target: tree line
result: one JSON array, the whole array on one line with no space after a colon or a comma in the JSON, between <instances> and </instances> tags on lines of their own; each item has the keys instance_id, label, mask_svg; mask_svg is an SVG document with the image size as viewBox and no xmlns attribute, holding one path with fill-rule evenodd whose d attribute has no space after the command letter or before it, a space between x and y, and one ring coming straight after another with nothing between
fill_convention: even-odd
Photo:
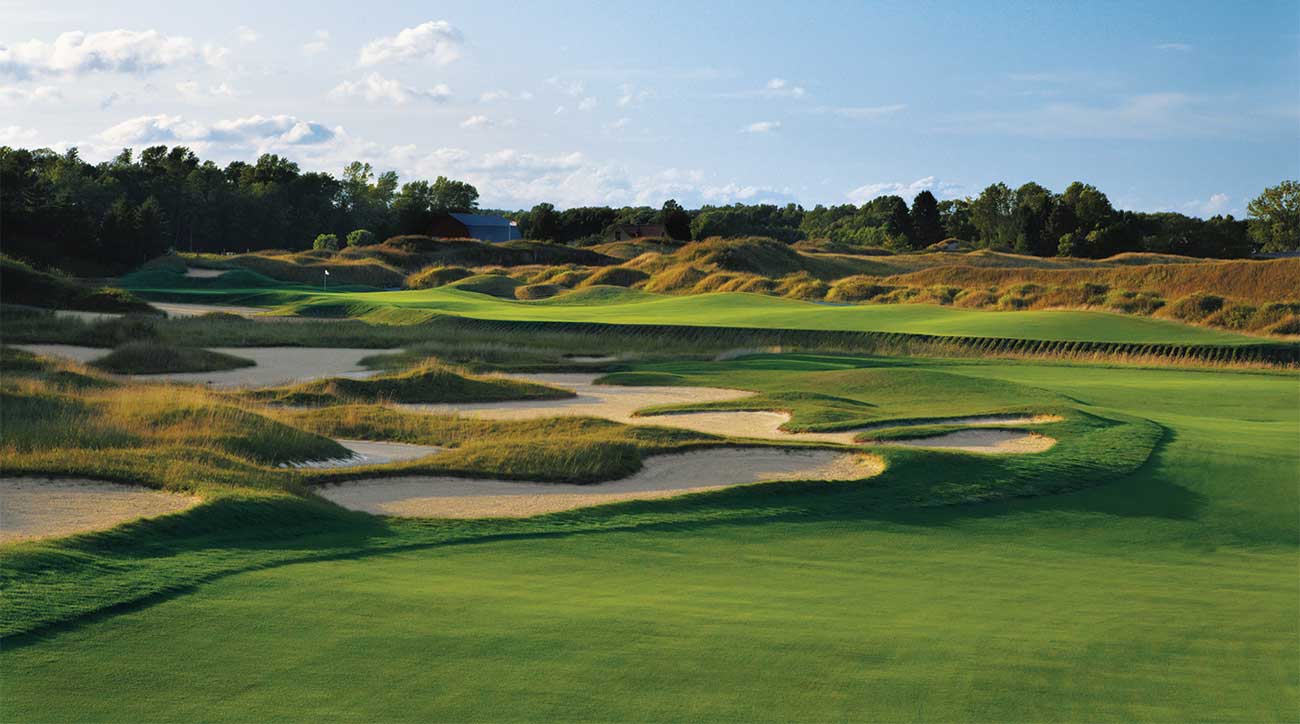
<instances>
[{"instance_id":1,"label":"tree line","mask_svg":"<svg viewBox=\"0 0 1300 724\"><path fill-rule=\"evenodd\" d=\"M368 163L352 162L338 175L302 171L296 163L272 153L222 166L198 158L189 147L152 146L136 154L130 148L98 165L84 161L75 148L64 152L0 147L0 228L5 254L91 274L128 268L171 249L205 252L236 252L272 248L298 249L372 243L395 235L427 233L437 213L478 211L478 191L472 184L443 177L401 183L395 171L377 173ZM804 208L798 205L740 204L686 209L672 199L662 206L557 208L546 202L527 210L496 210L519 224L525 238L582 245L604 240L614 224L664 224L666 236L681 240L723 236L766 236L789 243L821 238L839 247L882 247L897 251L921 249L946 240L1040 256L1102 257L1129 250L1227 258L1244 257L1255 251L1281 251L1300 247L1300 182L1284 181L1250 202L1248 221L1220 215L1205 220L1176 213L1147 213L1119 210L1095 187L1077 181L1058 194L1032 181L1014 189L997 182L974 197L940 200L923 190L909 202L896 195L879 196L864 203Z\"/></svg>"}]
</instances>

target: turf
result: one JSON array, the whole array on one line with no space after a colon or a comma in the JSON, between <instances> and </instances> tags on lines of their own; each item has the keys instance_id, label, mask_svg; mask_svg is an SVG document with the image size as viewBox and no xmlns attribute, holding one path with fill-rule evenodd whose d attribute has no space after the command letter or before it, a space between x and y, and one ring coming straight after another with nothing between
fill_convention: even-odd
<instances>
[{"instance_id":1,"label":"turf","mask_svg":"<svg viewBox=\"0 0 1300 724\"><path fill-rule=\"evenodd\" d=\"M657 295L621 289L582 297L587 303L565 303L565 296L534 302L505 299L455 288L441 288L387 292L348 292L326 293L296 289L269 290L262 288L194 290L136 288L135 292L147 298L268 306L308 316L355 316L390 323L415 323L443 313L477 319L682 325L751 328L889 332L1024 339L1187 344L1246 344L1260 342L1259 338L1156 319L1092 311L986 311L920 304L880 305L830 305L745 293L717 293L685 296Z\"/></svg>"},{"instance_id":2,"label":"turf","mask_svg":"<svg viewBox=\"0 0 1300 724\"><path fill-rule=\"evenodd\" d=\"M121 374L146 374L200 372L227 370L256 365L254 361L233 355L192 347L179 347L149 342L134 342L118 347L104 356L92 361L89 366L109 372Z\"/></svg>"},{"instance_id":3,"label":"turf","mask_svg":"<svg viewBox=\"0 0 1300 724\"><path fill-rule=\"evenodd\" d=\"M1104 469L1076 470L1070 454L1103 466L1154 426L1153 455L1071 492L960 505L915 506L880 493L991 479L977 456L907 452L875 484L767 486L649 504L623 505L526 522L386 523L288 502L271 530L241 533L208 505L182 519L212 518L188 545L152 549L185 526L145 526L113 545L90 538L44 558L85 562L137 540L135 556L98 567L99 588L132 586L131 566L153 565L153 576L177 576L226 562L265 565L314 555L334 558L232 575L147 605L20 640L0 654L6 681L0 712L5 720L599 720L983 719L1012 720L1292 720L1300 703L1298 564L1300 386L1294 373L1204 372L997 362L896 361L824 356L763 356L725 362L646 365L643 372L693 384L731 383L784 397L799 424L826 424L856 406L875 405L888 415L973 414L998 408L1062 406L1077 417L1043 464L1065 466L1033 480L1090 479ZM1071 449L1068 441L1091 431L1125 433L1099 450ZM75 591L72 563L49 569ZM909 403L907 389L931 393Z\"/></svg>"}]
</instances>

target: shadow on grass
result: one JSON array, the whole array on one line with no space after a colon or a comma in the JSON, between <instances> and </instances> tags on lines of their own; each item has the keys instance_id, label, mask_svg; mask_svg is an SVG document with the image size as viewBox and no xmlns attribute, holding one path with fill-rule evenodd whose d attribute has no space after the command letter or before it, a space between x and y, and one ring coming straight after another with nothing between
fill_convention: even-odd
<instances>
[{"instance_id":1,"label":"shadow on grass","mask_svg":"<svg viewBox=\"0 0 1300 724\"><path fill-rule=\"evenodd\" d=\"M1118 516L1191 520L1205 504L1203 497L1162 477L1160 470L1175 433L1148 421L1121 421L1084 414L1077 424L1099 436L1090 446L1061 444L1063 454L1002 458L947 452L892 449L883 452L891 465L881 476L855 483L771 483L655 501L633 501L527 519L423 520L388 519L347 511L320 499L285 496L219 499L182 514L131 524L105 533L85 535L7 552L2 572L6 593L3 627L5 648L25 647L59 633L195 591L199 586L234 574L300 563L342 560L448 546L626 532L691 532L726 526L758 526L776 523L882 523L908 527L934 528L1039 511L1065 511ZM1090 464L1088 458L1127 438L1131 444L1118 446L1113 465Z\"/></svg>"}]
</instances>

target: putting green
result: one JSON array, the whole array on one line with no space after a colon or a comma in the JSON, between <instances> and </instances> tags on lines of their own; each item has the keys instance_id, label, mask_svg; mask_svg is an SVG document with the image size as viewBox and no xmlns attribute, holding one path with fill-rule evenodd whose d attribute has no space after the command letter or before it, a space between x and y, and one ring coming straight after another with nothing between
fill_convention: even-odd
<instances>
[{"instance_id":1,"label":"putting green","mask_svg":"<svg viewBox=\"0 0 1300 724\"><path fill-rule=\"evenodd\" d=\"M1189 344L1256 344L1262 339L1158 319L1091 311L986 311L920 304L878 305L830 305L745 293L718 293L684 296L651 294L620 289L589 291L574 299L559 298L531 302L505 299L443 286L435 289L379 292L318 292L301 289L135 289L143 297L179 301L261 305L298 313L354 316L390 323L415 323L440 313L480 319L625 324L641 324L884 332L1047 340Z\"/></svg>"},{"instance_id":2,"label":"putting green","mask_svg":"<svg viewBox=\"0 0 1300 724\"><path fill-rule=\"evenodd\" d=\"M1132 475L1071 493L1017 501L903 510L879 509L823 489L770 498L727 495L629 508L594 526L560 524L548 533L294 565L227 577L165 601L24 641L0 654L6 684L0 712L5 720L611 720L824 720L828 719L1262 721L1292 720L1300 703L1300 605L1296 592L1300 401L1296 375L974 362L875 361L829 356L766 356L721 363L678 363L650 368L691 383L744 386L767 394L816 388L831 396L845 393L887 408L975 412L998 401L1020 405L1065 397L1086 412L1151 418L1164 430L1154 455ZM799 504L818 512L764 517L765 506ZM752 516L709 518L711 504L723 511L752 505ZM958 480L965 463L934 466L935 477ZM792 398L816 418L812 397ZM889 384L889 364L899 366L897 385Z\"/></svg>"}]
</instances>

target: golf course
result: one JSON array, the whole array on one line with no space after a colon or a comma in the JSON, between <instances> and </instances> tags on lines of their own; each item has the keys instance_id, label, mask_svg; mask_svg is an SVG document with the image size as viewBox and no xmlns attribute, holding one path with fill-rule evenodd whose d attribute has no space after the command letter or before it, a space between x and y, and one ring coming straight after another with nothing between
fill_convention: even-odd
<instances>
[{"instance_id":1,"label":"golf course","mask_svg":"<svg viewBox=\"0 0 1300 724\"><path fill-rule=\"evenodd\" d=\"M1085 311L977 311L920 305L832 306L747 294L667 295L595 289L586 299L519 301L453 288L398 292L312 291L290 284L281 289L136 289L142 297L242 306L244 316L88 320L24 311L8 326L19 345L5 349L4 468L12 537L3 545L4 719L13 721L183 719L449 720L1205 719L1251 721L1288 719L1300 701L1298 600L1300 379L1292 367L1089 363L1057 359L864 355L835 350L723 350L705 337L673 337L681 327L778 328L1231 346L1260 340L1170 321ZM129 323L162 350L119 351L67 344L110 338ZM596 323L577 327L441 327L458 316L480 321ZM430 365L440 348L461 367ZM645 328L669 330L648 350Z\"/></svg>"},{"instance_id":2,"label":"golf course","mask_svg":"<svg viewBox=\"0 0 1300 724\"><path fill-rule=\"evenodd\" d=\"M1099 2L699 2L179 3L0 0L0 724L1130 724L1300 724L1300 0Z\"/></svg>"}]
</instances>

